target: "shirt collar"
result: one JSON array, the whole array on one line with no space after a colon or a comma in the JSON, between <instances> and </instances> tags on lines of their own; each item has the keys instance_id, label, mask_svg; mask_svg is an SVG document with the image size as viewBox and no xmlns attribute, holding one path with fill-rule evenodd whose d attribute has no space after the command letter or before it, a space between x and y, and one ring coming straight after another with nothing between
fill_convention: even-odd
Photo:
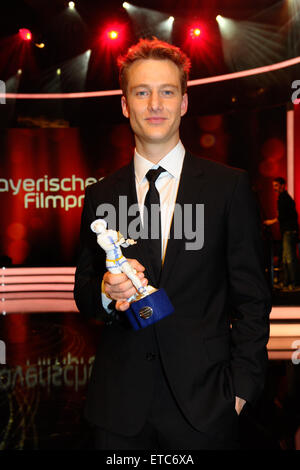
<instances>
[{"instance_id":1,"label":"shirt collar","mask_svg":"<svg viewBox=\"0 0 300 470\"><path fill-rule=\"evenodd\" d=\"M135 150L134 157L134 162L135 174L138 184L141 184L147 173L150 169L155 168L159 166L163 167L169 174L175 178L179 179L181 173L185 152L185 148L180 140L177 145L166 155L162 158L158 164L154 164L142 156Z\"/></svg>"}]
</instances>

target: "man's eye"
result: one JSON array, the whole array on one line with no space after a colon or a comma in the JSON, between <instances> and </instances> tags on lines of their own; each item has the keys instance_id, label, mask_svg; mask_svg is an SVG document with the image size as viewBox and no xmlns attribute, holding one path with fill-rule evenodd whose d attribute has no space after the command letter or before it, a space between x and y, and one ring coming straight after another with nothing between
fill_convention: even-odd
<instances>
[{"instance_id":1,"label":"man's eye","mask_svg":"<svg viewBox=\"0 0 300 470\"><path fill-rule=\"evenodd\" d=\"M137 91L136 94L138 96L146 96L147 95L147 91Z\"/></svg>"},{"instance_id":2,"label":"man's eye","mask_svg":"<svg viewBox=\"0 0 300 470\"><path fill-rule=\"evenodd\" d=\"M174 94L175 93L171 90L163 90L163 94L166 96L170 96Z\"/></svg>"}]
</instances>

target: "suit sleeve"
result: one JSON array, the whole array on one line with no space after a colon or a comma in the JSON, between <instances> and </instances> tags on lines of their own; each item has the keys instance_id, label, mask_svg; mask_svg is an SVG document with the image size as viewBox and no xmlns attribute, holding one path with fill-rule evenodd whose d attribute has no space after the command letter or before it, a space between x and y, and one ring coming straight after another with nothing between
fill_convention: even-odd
<instances>
[{"instance_id":1,"label":"suit sleeve","mask_svg":"<svg viewBox=\"0 0 300 470\"><path fill-rule=\"evenodd\" d=\"M106 270L105 259L105 252L98 246L95 233L90 229L90 224L96 219L96 210L93 206L90 187L86 188L83 210L81 218L80 237L80 244L78 261L75 274L74 297L78 310L86 316L95 318L104 321L109 321L109 313L103 308L101 286L103 276Z\"/></svg>"},{"instance_id":2,"label":"suit sleeve","mask_svg":"<svg viewBox=\"0 0 300 470\"><path fill-rule=\"evenodd\" d=\"M232 355L231 365L236 397L244 398L247 402L254 403L262 392L264 386L267 361L267 350L266 346L269 338L269 316L271 309L271 299L270 290L266 280L264 263L263 248L259 211L249 183L248 177L245 172L240 172L238 176L231 200L228 213L227 252L228 260L231 310L233 313L231 334L232 342Z\"/></svg>"}]
</instances>

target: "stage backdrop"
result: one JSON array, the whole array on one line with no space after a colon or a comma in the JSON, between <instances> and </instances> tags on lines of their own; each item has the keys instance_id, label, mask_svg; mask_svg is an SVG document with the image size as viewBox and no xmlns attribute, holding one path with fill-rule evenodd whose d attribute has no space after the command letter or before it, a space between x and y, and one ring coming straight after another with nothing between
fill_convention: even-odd
<instances>
[{"instance_id":1,"label":"stage backdrop","mask_svg":"<svg viewBox=\"0 0 300 470\"><path fill-rule=\"evenodd\" d=\"M10 129L2 132L1 147L0 189L2 224L1 235L1 256L8 256L14 265L44 266L73 265L77 248L80 219L86 186L95 182L124 163L122 159L122 148L118 149L119 160L114 159L113 153L116 152L116 145L110 147L115 151L106 152L106 146L110 138L109 133L103 141L103 154L88 158L88 148L84 147L82 135L79 130L74 128L64 128L60 129ZM125 127L125 135L119 128L119 136L122 142L130 143L131 136Z\"/></svg>"},{"instance_id":2,"label":"stage backdrop","mask_svg":"<svg viewBox=\"0 0 300 470\"><path fill-rule=\"evenodd\" d=\"M128 163L132 157L134 147L132 135L127 121L116 124L109 123L93 128L21 128L0 130L0 204L1 216L0 247L1 265L8 265L9 259L14 266L75 266L78 248L80 219L84 198L84 191L86 186L95 182L120 167ZM183 120L181 134L184 145L197 155L247 170L249 174L261 208L262 218L272 217L276 208L276 198L272 190L272 178L279 175L286 176L286 108L277 108L250 112L247 110L226 115L196 116L186 116ZM275 230L273 237L279 236Z\"/></svg>"}]
</instances>

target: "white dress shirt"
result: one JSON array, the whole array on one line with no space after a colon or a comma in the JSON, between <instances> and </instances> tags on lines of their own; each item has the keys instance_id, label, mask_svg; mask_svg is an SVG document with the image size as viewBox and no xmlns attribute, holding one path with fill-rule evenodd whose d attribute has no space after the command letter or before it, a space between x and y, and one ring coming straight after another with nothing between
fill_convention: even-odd
<instances>
[{"instance_id":1,"label":"white dress shirt","mask_svg":"<svg viewBox=\"0 0 300 470\"><path fill-rule=\"evenodd\" d=\"M151 169L155 169L161 167L166 170L160 174L155 183L157 189L160 195L161 219L162 264L163 263L165 254L175 205L176 201L180 178L185 152L185 148L180 140L177 145L155 165L151 162L142 156L135 150L134 157L134 162L136 189L139 208L141 215L143 221L143 212L145 196L149 188L149 183L146 177L147 172ZM103 306L108 312L112 311L106 307L112 301L105 294L102 288L102 302Z\"/></svg>"},{"instance_id":2,"label":"white dress shirt","mask_svg":"<svg viewBox=\"0 0 300 470\"><path fill-rule=\"evenodd\" d=\"M135 176L137 196L142 221L143 219L144 200L149 188L149 183L146 177L147 172L151 169L155 169L160 166L167 171L160 174L155 183L157 189L160 195L161 219L162 262L166 251L168 238L174 210L183 162L185 153L185 150L180 140L177 145L165 156L161 159L159 163L156 165L140 155L135 150L134 159Z\"/></svg>"}]
</instances>

